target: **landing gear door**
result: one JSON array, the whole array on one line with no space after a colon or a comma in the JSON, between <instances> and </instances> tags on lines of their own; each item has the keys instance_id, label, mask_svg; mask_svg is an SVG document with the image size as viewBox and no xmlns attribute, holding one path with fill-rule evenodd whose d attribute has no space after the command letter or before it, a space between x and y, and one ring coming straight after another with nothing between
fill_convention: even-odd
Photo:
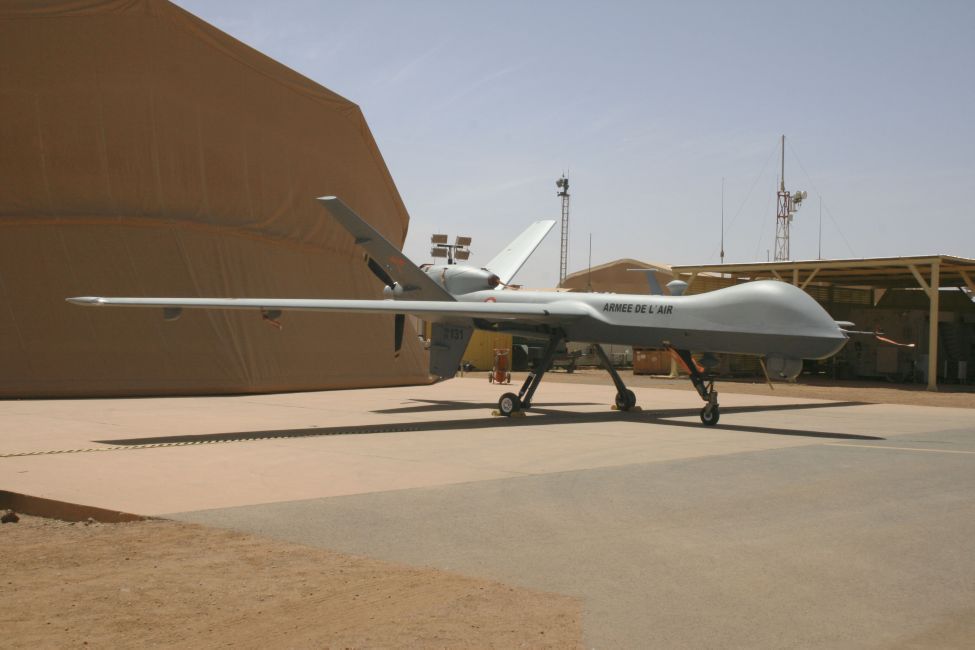
<instances>
[{"instance_id":1,"label":"landing gear door","mask_svg":"<svg viewBox=\"0 0 975 650\"><path fill-rule=\"evenodd\" d=\"M474 328L470 326L462 326L439 323L433 323L431 330L430 355L430 373L443 379L449 379L455 376L472 334Z\"/></svg>"}]
</instances>

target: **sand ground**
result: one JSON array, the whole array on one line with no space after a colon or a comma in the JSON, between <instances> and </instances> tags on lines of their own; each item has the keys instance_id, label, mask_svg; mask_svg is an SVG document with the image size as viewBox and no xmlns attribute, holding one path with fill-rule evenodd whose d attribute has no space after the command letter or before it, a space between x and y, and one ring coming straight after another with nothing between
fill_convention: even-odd
<instances>
[{"instance_id":1,"label":"sand ground","mask_svg":"<svg viewBox=\"0 0 975 650\"><path fill-rule=\"evenodd\" d=\"M526 590L431 569L407 567L195 525L156 520L116 524L84 524L21 516L20 522L0 526L0 627L3 631L0 646L18 648L77 647L241 647L340 648L387 647L452 648L579 647L581 638L581 604L574 598Z\"/></svg>"},{"instance_id":2,"label":"sand ground","mask_svg":"<svg viewBox=\"0 0 975 650\"><path fill-rule=\"evenodd\" d=\"M580 647L582 603L571 597L528 590L432 569L409 567L233 532L169 521L153 520L121 524L76 524L23 516L19 523L0 526L0 621L3 647L123 646L348 647ZM918 388L855 383L778 385L772 393L764 383L721 382L720 391L837 400L975 408L975 393L963 388L932 393ZM608 375L596 369L570 374L553 372L545 380L610 385ZM691 389L688 381L627 375L623 378L633 386Z\"/></svg>"}]
</instances>

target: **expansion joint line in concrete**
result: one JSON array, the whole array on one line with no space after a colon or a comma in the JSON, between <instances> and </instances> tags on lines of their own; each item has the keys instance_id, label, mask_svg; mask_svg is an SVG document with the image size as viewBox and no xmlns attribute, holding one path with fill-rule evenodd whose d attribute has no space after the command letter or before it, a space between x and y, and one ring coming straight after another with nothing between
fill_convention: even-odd
<instances>
[{"instance_id":1,"label":"expansion joint line in concrete","mask_svg":"<svg viewBox=\"0 0 975 650\"><path fill-rule=\"evenodd\" d=\"M32 451L24 452L0 453L0 458L13 458L52 455L135 450L227 443L251 442L277 440L291 438L304 438L325 436L388 433L418 431L420 427L394 427L392 428L362 428L343 430L332 430L309 433L289 433L261 436L246 436L216 439L139 444L77 449Z\"/></svg>"}]
</instances>

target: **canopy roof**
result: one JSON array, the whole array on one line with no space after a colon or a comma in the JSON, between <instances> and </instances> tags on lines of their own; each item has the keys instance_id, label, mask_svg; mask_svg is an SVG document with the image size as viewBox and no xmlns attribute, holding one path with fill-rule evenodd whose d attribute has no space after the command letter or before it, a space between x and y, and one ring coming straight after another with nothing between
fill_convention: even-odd
<instances>
[{"instance_id":1,"label":"canopy roof","mask_svg":"<svg viewBox=\"0 0 975 650\"><path fill-rule=\"evenodd\" d=\"M945 255L928 255L924 256L792 261L737 264L682 265L672 267L675 274L694 276L705 273L719 273L739 280L780 279L803 287L810 283L846 286L864 286L880 288L915 288L919 286L918 275L929 285L933 268L938 267L938 287L967 287L975 293L975 259L964 258Z\"/></svg>"}]
</instances>

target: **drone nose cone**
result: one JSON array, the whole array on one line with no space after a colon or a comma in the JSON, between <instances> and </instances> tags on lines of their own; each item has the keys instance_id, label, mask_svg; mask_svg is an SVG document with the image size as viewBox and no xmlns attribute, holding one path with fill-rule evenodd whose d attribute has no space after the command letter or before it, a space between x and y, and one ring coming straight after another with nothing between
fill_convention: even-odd
<instances>
[{"instance_id":1,"label":"drone nose cone","mask_svg":"<svg viewBox=\"0 0 975 650\"><path fill-rule=\"evenodd\" d=\"M815 359L825 358L839 350L847 339L834 320L814 298L798 287L779 281L754 281L719 290L710 295L706 293L684 299L698 301L707 306L708 318L713 329L744 332L764 337L770 351L778 350L781 357Z\"/></svg>"}]
</instances>

